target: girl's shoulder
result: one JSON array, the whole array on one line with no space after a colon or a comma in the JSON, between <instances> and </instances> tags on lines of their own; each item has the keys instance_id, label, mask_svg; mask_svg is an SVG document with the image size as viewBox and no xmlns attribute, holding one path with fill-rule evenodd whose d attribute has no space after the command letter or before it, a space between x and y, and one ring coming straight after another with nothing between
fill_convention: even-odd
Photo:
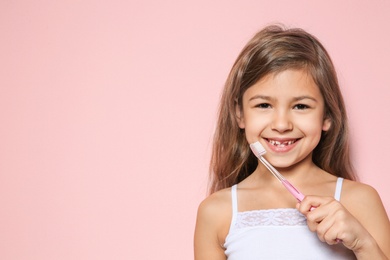
<instances>
[{"instance_id":1,"label":"girl's shoulder","mask_svg":"<svg viewBox=\"0 0 390 260\"><path fill-rule=\"evenodd\" d=\"M354 181L348 180L344 180L341 196L341 203L354 215L360 215L365 218L367 214L375 214L375 212L383 212L384 209L382 201L377 191L370 185Z\"/></svg>"},{"instance_id":2,"label":"girl's shoulder","mask_svg":"<svg viewBox=\"0 0 390 260\"><path fill-rule=\"evenodd\" d=\"M226 188L221 190L220 190L210 195L201 202L198 209L198 214L200 213L205 215L208 216L214 216L218 217L220 215L226 215L227 212L232 210L231 195L231 188Z\"/></svg>"},{"instance_id":3,"label":"girl's shoulder","mask_svg":"<svg viewBox=\"0 0 390 260\"><path fill-rule=\"evenodd\" d=\"M206 229L210 235L215 235L218 239L219 244L222 245L227 234L228 233L232 216L232 209L231 188L227 188L213 193L201 202L198 208L197 219L197 226L200 228Z\"/></svg>"},{"instance_id":4,"label":"girl's shoulder","mask_svg":"<svg viewBox=\"0 0 390 260\"><path fill-rule=\"evenodd\" d=\"M378 192L371 186L370 185L346 179L343 182L342 199L347 202L352 202L357 200L362 202L380 199L379 196Z\"/></svg>"}]
</instances>

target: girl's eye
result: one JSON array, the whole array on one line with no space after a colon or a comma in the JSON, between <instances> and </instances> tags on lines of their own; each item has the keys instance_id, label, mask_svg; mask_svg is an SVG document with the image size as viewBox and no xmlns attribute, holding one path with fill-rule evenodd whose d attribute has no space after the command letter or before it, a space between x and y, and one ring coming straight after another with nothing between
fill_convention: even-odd
<instances>
[{"instance_id":1,"label":"girl's eye","mask_svg":"<svg viewBox=\"0 0 390 260\"><path fill-rule=\"evenodd\" d=\"M270 104L266 103L259 103L261 104L257 104L256 107L264 109L270 108L272 106Z\"/></svg>"},{"instance_id":2,"label":"girl's eye","mask_svg":"<svg viewBox=\"0 0 390 260\"><path fill-rule=\"evenodd\" d=\"M310 107L304 104L298 104L294 106L294 109L301 110L303 110L308 108Z\"/></svg>"}]
</instances>

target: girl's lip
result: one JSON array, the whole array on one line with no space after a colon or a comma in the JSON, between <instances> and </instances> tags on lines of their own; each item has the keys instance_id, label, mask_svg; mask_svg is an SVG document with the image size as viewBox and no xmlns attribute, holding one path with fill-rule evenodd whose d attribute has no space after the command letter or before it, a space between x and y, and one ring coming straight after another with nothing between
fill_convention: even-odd
<instances>
[{"instance_id":1,"label":"girl's lip","mask_svg":"<svg viewBox=\"0 0 390 260\"><path fill-rule=\"evenodd\" d=\"M272 140L275 141L283 142L290 141L297 141L302 138L296 138L290 137L292 138L284 137L276 137L268 138L264 137L262 138L268 142Z\"/></svg>"},{"instance_id":2,"label":"girl's lip","mask_svg":"<svg viewBox=\"0 0 390 260\"><path fill-rule=\"evenodd\" d=\"M288 152L294 148L300 140L300 138L264 138L268 147L272 152L279 153L284 153Z\"/></svg>"}]
</instances>

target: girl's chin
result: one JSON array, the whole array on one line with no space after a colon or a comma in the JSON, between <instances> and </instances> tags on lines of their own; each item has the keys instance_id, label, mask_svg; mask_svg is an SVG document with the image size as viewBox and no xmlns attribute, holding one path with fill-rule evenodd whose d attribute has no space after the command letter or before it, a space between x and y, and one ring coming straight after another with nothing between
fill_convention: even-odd
<instances>
[{"instance_id":1,"label":"girl's chin","mask_svg":"<svg viewBox=\"0 0 390 260\"><path fill-rule=\"evenodd\" d=\"M273 158L271 159L270 157L270 159L265 156L265 159L274 167L278 169L285 169L293 167L295 164L295 162L287 161L287 160L282 158L278 159Z\"/></svg>"},{"instance_id":2,"label":"girl's chin","mask_svg":"<svg viewBox=\"0 0 390 260\"><path fill-rule=\"evenodd\" d=\"M289 158L285 157L275 158L266 158L272 166L279 170L291 170L292 168L302 166L307 163L312 163L311 157L309 156L302 159L303 158Z\"/></svg>"},{"instance_id":3,"label":"girl's chin","mask_svg":"<svg viewBox=\"0 0 390 260\"><path fill-rule=\"evenodd\" d=\"M284 169L288 169L294 167L295 164L278 163L273 163L275 164L271 164L276 168L282 170Z\"/></svg>"}]
</instances>

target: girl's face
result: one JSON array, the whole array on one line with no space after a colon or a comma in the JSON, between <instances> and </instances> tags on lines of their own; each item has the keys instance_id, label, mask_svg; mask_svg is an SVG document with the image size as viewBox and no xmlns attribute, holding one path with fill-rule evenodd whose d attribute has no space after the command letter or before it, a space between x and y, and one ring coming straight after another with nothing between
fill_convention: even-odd
<instances>
[{"instance_id":1,"label":"girl's face","mask_svg":"<svg viewBox=\"0 0 390 260\"><path fill-rule=\"evenodd\" d=\"M312 152L320 140L322 131L327 131L331 125L330 119L324 118L324 101L319 89L310 75L304 70L287 70L274 74L270 74L264 77L245 91L242 101L242 108L237 107L237 119L239 127L245 130L246 138L249 143L258 141L264 146L267 151L265 157L276 167L282 168L291 166L305 159L311 159Z\"/></svg>"}]
</instances>

